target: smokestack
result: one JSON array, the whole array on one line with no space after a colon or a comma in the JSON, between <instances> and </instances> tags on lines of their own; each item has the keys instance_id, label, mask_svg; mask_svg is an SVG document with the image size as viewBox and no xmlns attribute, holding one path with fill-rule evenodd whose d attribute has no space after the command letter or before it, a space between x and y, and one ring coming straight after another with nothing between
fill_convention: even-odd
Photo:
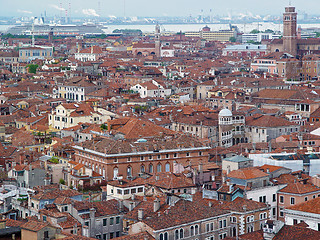
<instances>
[{"instance_id":1,"label":"smokestack","mask_svg":"<svg viewBox=\"0 0 320 240\"><path fill-rule=\"evenodd\" d=\"M201 162L198 167L199 171L199 173L202 173L203 171L203 164Z\"/></svg>"},{"instance_id":2,"label":"smokestack","mask_svg":"<svg viewBox=\"0 0 320 240\"><path fill-rule=\"evenodd\" d=\"M144 209L138 209L138 220L142 220L144 217Z\"/></svg>"},{"instance_id":3,"label":"smokestack","mask_svg":"<svg viewBox=\"0 0 320 240\"><path fill-rule=\"evenodd\" d=\"M154 212L157 212L160 208L160 201L157 197L154 201Z\"/></svg>"}]
</instances>

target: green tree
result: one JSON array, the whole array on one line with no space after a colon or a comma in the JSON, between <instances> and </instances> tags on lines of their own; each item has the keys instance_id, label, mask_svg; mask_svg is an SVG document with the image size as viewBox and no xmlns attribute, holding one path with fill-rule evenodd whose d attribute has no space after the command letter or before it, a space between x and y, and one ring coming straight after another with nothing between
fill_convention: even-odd
<instances>
[{"instance_id":1,"label":"green tree","mask_svg":"<svg viewBox=\"0 0 320 240\"><path fill-rule=\"evenodd\" d=\"M272 33L275 32L271 29L267 29L263 32L268 33Z\"/></svg>"},{"instance_id":2,"label":"green tree","mask_svg":"<svg viewBox=\"0 0 320 240\"><path fill-rule=\"evenodd\" d=\"M229 41L232 42L236 42L236 38L234 37L230 37Z\"/></svg>"},{"instance_id":3,"label":"green tree","mask_svg":"<svg viewBox=\"0 0 320 240\"><path fill-rule=\"evenodd\" d=\"M65 180L61 178L59 181L60 184L65 185Z\"/></svg>"},{"instance_id":4,"label":"green tree","mask_svg":"<svg viewBox=\"0 0 320 240\"><path fill-rule=\"evenodd\" d=\"M256 29L254 29L249 33L254 34L260 33L260 31Z\"/></svg>"},{"instance_id":5,"label":"green tree","mask_svg":"<svg viewBox=\"0 0 320 240\"><path fill-rule=\"evenodd\" d=\"M29 64L28 67L28 72L30 73L34 73L35 74L38 67L40 67L36 64Z\"/></svg>"},{"instance_id":6,"label":"green tree","mask_svg":"<svg viewBox=\"0 0 320 240\"><path fill-rule=\"evenodd\" d=\"M100 37L102 39L106 38L108 36L105 34L101 34Z\"/></svg>"},{"instance_id":7,"label":"green tree","mask_svg":"<svg viewBox=\"0 0 320 240\"><path fill-rule=\"evenodd\" d=\"M108 125L104 124L103 123L100 127L101 130L108 130Z\"/></svg>"},{"instance_id":8,"label":"green tree","mask_svg":"<svg viewBox=\"0 0 320 240\"><path fill-rule=\"evenodd\" d=\"M50 160L50 162L57 164L59 163L59 159L55 157L52 157Z\"/></svg>"}]
</instances>

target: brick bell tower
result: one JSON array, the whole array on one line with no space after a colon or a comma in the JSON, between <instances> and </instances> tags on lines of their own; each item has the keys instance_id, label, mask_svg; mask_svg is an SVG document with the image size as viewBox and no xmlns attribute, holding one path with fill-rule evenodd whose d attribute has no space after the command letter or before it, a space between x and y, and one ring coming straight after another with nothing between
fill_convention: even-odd
<instances>
[{"instance_id":1,"label":"brick bell tower","mask_svg":"<svg viewBox=\"0 0 320 240\"><path fill-rule=\"evenodd\" d=\"M285 12L283 15L283 51L295 56L297 55L297 14L295 11L295 7L290 6L285 8Z\"/></svg>"},{"instance_id":2,"label":"brick bell tower","mask_svg":"<svg viewBox=\"0 0 320 240\"><path fill-rule=\"evenodd\" d=\"M155 28L155 54L157 57L161 57L161 47L160 32L160 26L158 23Z\"/></svg>"}]
</instances>

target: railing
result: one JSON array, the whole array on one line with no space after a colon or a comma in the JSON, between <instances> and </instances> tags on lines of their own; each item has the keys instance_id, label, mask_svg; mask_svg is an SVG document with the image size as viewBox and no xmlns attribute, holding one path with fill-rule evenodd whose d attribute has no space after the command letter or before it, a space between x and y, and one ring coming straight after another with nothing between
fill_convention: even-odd
<instances>
[{"instance_id":1,"label":"railing","mask_svg":"<svg viewBox=\"0 0 320 240\"><path fill-rule=\"evenodd\" d=\"M240 135L244 134L244 131L235 131L234 130L233 135Z\"/></svg>"},{"instance_id":2,"label":"railing","mask_svg":"<svg viewBox=\"0 0 320 240\"><path fill-rule=\"evenodd\" d=\"M245 121L246 120L242 119L240 120L233 120L234 125L235 124L238 124L241 123L239 124L243 123L244 125Z\"/></svg>"}]
</instances>

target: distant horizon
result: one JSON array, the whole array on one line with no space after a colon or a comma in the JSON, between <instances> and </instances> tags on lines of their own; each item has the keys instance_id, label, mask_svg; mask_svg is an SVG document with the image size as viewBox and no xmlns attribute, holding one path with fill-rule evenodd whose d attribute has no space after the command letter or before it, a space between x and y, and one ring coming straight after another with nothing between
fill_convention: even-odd
<instances>
[{"instance_id":1,"label":"distant horizon","mask_svg":"<svg viewBox=\"0 0 320 240\"><path fill-rule=\"evenodd\" d=\"M164 0L159 1L151 0L120 0L116 2L109 0L94 0L89 2L84 0L63 0L59 1L45 0L31 0L27 1L17 0L3 2L0 11L0 17L26 17L46 15L52 17L62 17L66 15L73 17L93 18L96 17L138 17L136 16L162 17L166 16L171 17L185 17L190 15L194 17L200 15L209 16L247 16L259 19L262 15L264 16L268 15L279 16L283 13L284 7L288 5L288 1L284 0L280 1L276 0L271 0L257 3L256 1L250 0L244 0L240 1L234 0L229 0L225 1L219 0L213 2L212 0L200 0L196 2L192 0L172 0L174 1ZM320 13L320 8L318 2L314 0L302 1L292 1L292 6L295 6L299 15L307 14L312 15Z\"/></svg>"}]
</instances>

